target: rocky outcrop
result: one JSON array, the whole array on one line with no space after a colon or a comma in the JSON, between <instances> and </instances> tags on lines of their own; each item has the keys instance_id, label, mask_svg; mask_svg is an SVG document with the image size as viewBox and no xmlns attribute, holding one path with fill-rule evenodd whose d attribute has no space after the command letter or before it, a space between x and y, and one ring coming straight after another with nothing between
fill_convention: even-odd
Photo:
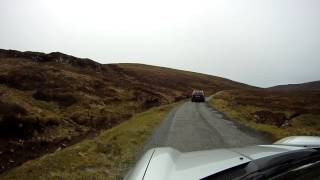
<instances>
[{"instance_id":1,"label":"rocky outcrop","mask_svg":"<svg viewBox=\"0 0 320 180\"><path fill-rule=\"evenodd\" d=\"M51 62L55 63L68 64L72 66L83 68L89 68L96 71L101 71L103 68L102 64L96 62L90 59L84 58L78 58L58 52L53 52L48 54L37 52L29 52L31 51L22 52L14 50L8 50L0 49L0 58L18 58L32 60L32 61L41 63L42 62Z\"/></svg>"}]
</instances>

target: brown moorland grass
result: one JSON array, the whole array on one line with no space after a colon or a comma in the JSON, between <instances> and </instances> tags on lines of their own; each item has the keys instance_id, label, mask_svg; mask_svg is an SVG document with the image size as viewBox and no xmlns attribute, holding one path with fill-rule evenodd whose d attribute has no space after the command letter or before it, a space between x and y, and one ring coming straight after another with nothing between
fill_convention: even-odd
<instances>
[{"instance_id":1,"label":"brown moorland grass","mask_svg":"<svg viewBox=\"0 0 320 180\"><path fill-rule=\"evenodd\" d=\"M260 90L238 90L224 91L215 96L211 102L214 106L227 115L232 118L237 119L250 126L259 130L264 131L272 135L276 140L287 136L298 135L313 135L320 136L320 91L278 91L264 90Z\"/></svg>"},{"instance_id":2,"label":"brown moorland grass","mask_svg":"<svg viewBox=\"0 0 320 180\"><path fill-rule=\"evenodd\" d=\"M40 158L26 162L21 166L0 175L0 179L20 179L22 178L26 180L45 179L122 179L129 169L133 164L138 153L140 153L145 142L150 136L155 128L161 123L165 116L176 104L172 104L154 108L145 112L136 114L130 119L111 129L102 131L99 136L91 140L85 140L82 142L66 148L44 156Z\"/></svg>"}]
</instances>

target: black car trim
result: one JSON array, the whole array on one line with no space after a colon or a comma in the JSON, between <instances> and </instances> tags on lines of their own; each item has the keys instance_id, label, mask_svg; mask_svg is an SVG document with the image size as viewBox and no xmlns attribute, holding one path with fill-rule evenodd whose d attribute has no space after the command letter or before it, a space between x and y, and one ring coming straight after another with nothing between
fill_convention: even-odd
<instances>
[{"instance_id":1,"label":"black car trim","mask_svg":"<svg viewBox=\"0 0 320 180\"><path fill-rule=\"evenodd\" d=\"M150 163L152 159L155 152L155 150L153 150L152 154L148 162L147 166L143 175L142 180L144 179L147 171Z\"/></svg>"},{"instance_id":2,"label":"black car trim","mask_svg":"<svg viewBox=\"0 0 320 180\"><path fill-rule=\"evenodd\" d=\"M223 179L228 177L228 179L264 179L268 178L277 173L282 172L285 170L289 170L297 166L302 164L320 160L320 151L316 149L308 148L310 149L305 149L286 152L274 155L253 160L247 163L236 166L222 171L211 175L204 178L201 180L210 180Z\"/></svg>"}]
</instances>

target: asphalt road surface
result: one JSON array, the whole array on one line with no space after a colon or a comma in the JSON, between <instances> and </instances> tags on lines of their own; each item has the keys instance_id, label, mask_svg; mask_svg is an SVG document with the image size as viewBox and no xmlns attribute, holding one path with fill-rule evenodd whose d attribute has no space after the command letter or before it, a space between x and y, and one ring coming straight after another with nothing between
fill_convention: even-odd
<instances>
[{"instance_id":1,"label":"asphalt road surface","mask_svg":"<svg viewBox=\"0 0 320 180\"><path fill-rule=\"evenodd\" d=\"M265 135L255 130L245 126L233 120L228 119L221 113L212 107L207 103L201 103L187 102L171 111L158 129L154 133L150 140L146 144L144 148L146 150L155 147L164 147L169 146L177 149L183 152L211 149L223 148L240 147L261 144L269 144L271 143Z\"/></svg>"}]
</instances>

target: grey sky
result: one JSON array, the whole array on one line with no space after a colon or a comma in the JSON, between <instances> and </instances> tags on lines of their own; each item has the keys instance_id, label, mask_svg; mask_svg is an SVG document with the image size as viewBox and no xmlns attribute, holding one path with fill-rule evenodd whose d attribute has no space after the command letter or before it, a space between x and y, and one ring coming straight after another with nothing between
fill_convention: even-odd
<instances>
[{"instance_id":1,"label":"grey sky","mask_svg":"<svg viewBox=\"0 0 320 180\"><path fill-rule=\"evenodd\" d=\"M279 84L296 83L309 81L320 80L320 0L314 0L162 0L58 0L0 0L0 48L47 52L58 51L80 57L87 57L102 63L132 62L156 65L195 71L224 77L254 85L265 87Z\"/></svg>"}]
</instances>

